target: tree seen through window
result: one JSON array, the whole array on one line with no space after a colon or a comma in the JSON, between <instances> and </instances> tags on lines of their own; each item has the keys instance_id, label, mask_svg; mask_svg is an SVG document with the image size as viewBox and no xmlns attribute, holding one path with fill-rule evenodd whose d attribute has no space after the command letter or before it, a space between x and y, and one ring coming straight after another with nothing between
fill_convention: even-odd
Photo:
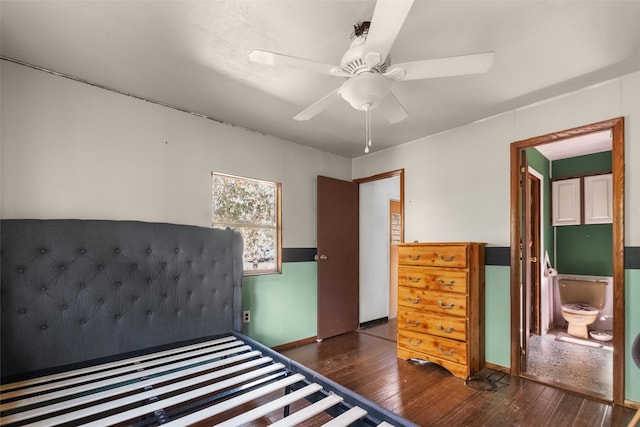
<instances>
[{"instance_id":1,"label":"tree seen through window","mask_svg":"<svg viewBox=\"0 0 640 427\"><path fill-rule=\"evenodd\" d=\"M278 183L222 174L212 173L212 195L213 227L230 227L240 231L244 241L244 268L245 274L255 274L281 272L280 251L281 234L280 229L280 195L281 185Z\"/></svg>"}]
</instances>

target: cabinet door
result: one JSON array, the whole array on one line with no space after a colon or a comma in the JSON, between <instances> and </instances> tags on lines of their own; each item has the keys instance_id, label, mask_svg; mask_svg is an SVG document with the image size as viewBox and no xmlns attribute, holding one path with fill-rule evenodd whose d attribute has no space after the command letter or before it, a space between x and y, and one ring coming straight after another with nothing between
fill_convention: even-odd
<instances>
[{"instance_id":1,"label":"cabinet door","mask_svg":"<svg viewBox=\"0 0 640 427\"><path fill-rule=\"evenodd\" d=\"M586 177L584 179L585 195L585 224L599 224L612 223L612 174L605 174Z\"/></svg>"},{"instance_id":2,"label":"cabinet door","mask_svg":"<svg viewBox=\"0 0 640 427\"><path fill-rule=\"evenodd\" d=\"M553 221L552 225L556 226L567 225L578 225L581 223L580 212L581 191L580 184L580 178L561 180L552 182L552 203Z\"/></svg>"}]
</instances>

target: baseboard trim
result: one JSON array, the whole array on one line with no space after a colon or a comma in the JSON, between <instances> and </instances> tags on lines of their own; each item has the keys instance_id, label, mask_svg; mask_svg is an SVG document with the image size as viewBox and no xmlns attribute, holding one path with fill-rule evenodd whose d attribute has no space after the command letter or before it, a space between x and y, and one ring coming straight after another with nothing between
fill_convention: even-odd
<instances>
[{"instance_id":1,"label":"baseboard trim","mask_svg":"<svg viewBox=\"0 0 640 427\"><path fill-rule=\"evenodd\" d=\"M632 400L625 399L624 402L624 406L628 408L640 410L640 402L630 401Z\"/></svg>"},{"instance_id":2,"label":"baseboard trim","mask_svg":"<svg viewBox=\"0 0 640 427\"><path fill-rule=\"evenodd\" d=\"M487 362L485 362L485 367L493 370L505 373L510 375L511 373L509 368L499 365L494 364Z\"/></svg>"},{"instance_id":3,"label":"baseboard trim","mask_svg":"<svg viewBox=\"0 0 640 427\"><path fill-rule=\"evenodd\" d=\"M385 316L385 317L380 318L365 322L359 324L359 328L361 329L381 324L387 323L389 320L389 318Z\"/></svg>"},{"instance_id":4,"label":"baseboard trim","mask_svg":"<svg viewBox=\"0 0 640 427\"><path fill-rule=\"evenodd\" d=\"M315 336L313 337L305 338L303 339L288 343L287 343L273 347L271 348L275 351L279 352L297 347L308 344L317 342L317 337Z\"/></svg>"}]
</instances>

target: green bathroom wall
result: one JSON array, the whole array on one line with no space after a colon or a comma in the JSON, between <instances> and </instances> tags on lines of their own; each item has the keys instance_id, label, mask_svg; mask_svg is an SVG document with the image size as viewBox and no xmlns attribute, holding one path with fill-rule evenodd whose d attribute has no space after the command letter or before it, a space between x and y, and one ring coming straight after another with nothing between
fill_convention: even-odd
<instances>
[{"instance_id":1,"label":"green bathroom wall","mask_svg":"<svg viewBox=\"0 0 640 427\"><path fill-rule=\"evenodd\" d=\"M577 176L585 173L610 171L612 167L612 154L611 150L606 152L598 153L570 158L566 159L556 160L552 162L552 175L554 179Z\"/></svg>"},{"instance_id":2,"label":"green bathroom wall","mask_svg":"<svg viewBox=\"0 0 640 427\"><path fill-rule=\"evenodd\" d=\"M556 267L562 274L573 274L603 276L613 276L612 224L593 224L591 225L569 226L557 227L556 234L557 263Z\"/></svg>"},{"instance_id":3,"label":"green bathroom wall","mask_svg":"<svg viewBox=\"0 0 640 427\"><path fill-rule=\"evenodd\" d=\"M294 262L282 264L282 274L247 276L243 277L243 310L251 310L251 322L244 324L244 333L267 346L272 347L316 336L317 332L317 264L313 262Z\"/></svg>"},{"instance_id":4,"label":"green bathroom wall","mask_svg":"<svg viewBox=\"0 0 640 427\"><path fill-rule=\"evenodd\" d=\"M600 276L611 276L613 273L612 224L604 224L588 225L581 225L556 227L556 267L559 272L567 274L595 275ZM593 173L610 171L612 166L612 152L606 152L553 161L552 166L552 173L554 178L572 177Z\"/></svg>"}]
</instances>

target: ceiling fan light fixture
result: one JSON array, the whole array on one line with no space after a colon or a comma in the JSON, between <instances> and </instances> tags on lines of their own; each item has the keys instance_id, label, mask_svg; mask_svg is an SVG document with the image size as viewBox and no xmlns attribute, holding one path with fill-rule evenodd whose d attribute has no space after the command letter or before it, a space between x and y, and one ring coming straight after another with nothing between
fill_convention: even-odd
<instances>
[{"instance_id":1,"label":"ceiling fan light fixture","mask_svg":"<svg viewBox=\"0 0 640 427\"><path fill-rule=\"evenodd\" d=\"M376 72L364 72L344 82L341 88L340 93L344 100L348 102L353 108L362 111L373 109L379 105L390 92L392 80Z\"/></svg>"}]
</instances>

